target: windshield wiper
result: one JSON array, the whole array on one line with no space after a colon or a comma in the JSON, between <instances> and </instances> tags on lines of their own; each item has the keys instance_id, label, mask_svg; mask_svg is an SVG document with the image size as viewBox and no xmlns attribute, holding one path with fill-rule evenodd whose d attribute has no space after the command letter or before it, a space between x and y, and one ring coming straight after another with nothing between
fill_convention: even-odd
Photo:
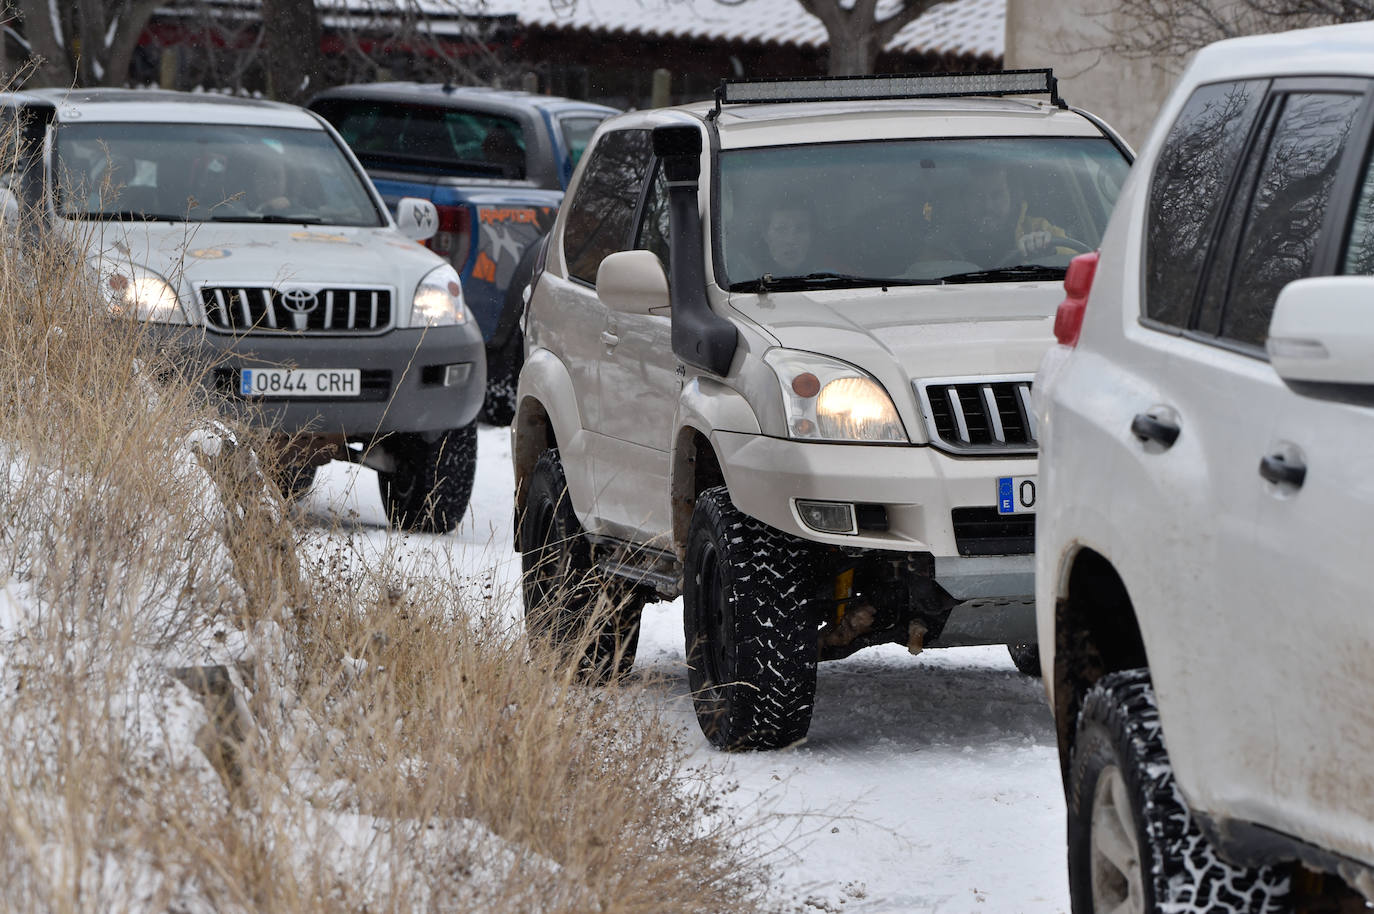
<instances>
[{"instance_id":1,"label":"windshield wiper","mask_svg":"<svg viewBox=\"0 0 1374 914\"><path fill-rule=\"evenodd\" d=\"M209 221L232 223L262 223L285 224L319 224L323 222L323 218L312 216L269 214L260 215L212 215Z\"/></svg>"},{"instance_id":2,"label":"windshield wiper","mask_svg":"<svg viewBox=\"0 0 1374 914\"><path fill-rule=\"evenodd\" d=\"M944 276L939 281L950 283L968 283L1025 280L1051 280L1064 279L1067 268L1033 264L1021 265L957 273Z\"/></svg>"},{"instance_id":3,"label":"windshield wiper","mask_svg":"<svg viewBox=\"0 0 1374 914\"><path fill-rule=\"evenodd\" d=\"M811 288L846 288L902 286L940 284L938 279L914 279L864 276L826 271L821 271L802 275L775 276L767 273L756 279L734 283L729 286L729 291L792 291Z\"/></svg>"},{"instance_id":4,"label":"windshield wiper","mask_svg":"<svg viewBox=\"0 0 1374 914\"><path fill-rule=\"evenodd\" d=\"M153 213L135 210L126 210L122 211L105 211L78 213L73 213L68 215L78 218L102 221L128 221L132 220L174 222L186 221L184 215Z\"/></svg>"}]
</instances>

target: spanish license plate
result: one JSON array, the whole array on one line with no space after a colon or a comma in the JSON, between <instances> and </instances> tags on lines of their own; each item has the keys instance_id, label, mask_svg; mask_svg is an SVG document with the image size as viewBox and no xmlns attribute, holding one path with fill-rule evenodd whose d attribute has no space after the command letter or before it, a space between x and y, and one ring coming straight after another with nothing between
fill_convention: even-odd
<instances>
[{"instance_id":1,"label":"spanish license plate","mask_svg":"<svg viewBox=\"0 0 1374 914\"><path fill-rule=\"evenodd\" d=\"M240 393L244 396L271 397L357 397L360 393L360 369L304 369L256 368L241 370Z\"/></svg>"},{"instance_id":2,"label":"spanish license plate","mask_svg":"<svg viewBox=\"0 0 1374 914\"><path fill-rule=\"evenodd\" d=\"M999 514L1006 515L1011 514L1034 513L1036 504L1037 477L1029 476L1025 477L1000 477L997 481L997 509Z\"/></svg>"}]
</instances>

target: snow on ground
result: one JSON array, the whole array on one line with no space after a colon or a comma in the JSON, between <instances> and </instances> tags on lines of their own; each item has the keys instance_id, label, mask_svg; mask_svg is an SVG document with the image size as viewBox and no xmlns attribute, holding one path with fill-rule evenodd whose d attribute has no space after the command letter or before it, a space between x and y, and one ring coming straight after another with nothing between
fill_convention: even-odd
<instances>
[{"instance_id":1,"label":"snow on ground","mask_svg":"<svg viewBox=\"0 0 1374 914\"><path fill-rule=\"evenodd\" d=\"M1051 717L1040 682L1017 674L1002 646L932 650L913 658L899 645L874 648L820 667L814 719L807 743L783 752L729 755L711 749L696 727L687 685L679 600L646 607L636 670L650 679L672 721L680 723L693 750L691 762L729 790L725 802L749 816L763 811L769 818L758 847L778 869L778 890L808 911L957 914L1062 914L1069 910L1065 865L1065 814ZM519 556L512 548L512 479L508 430L481 427L477 481L468 519L448 537L388 533L372 471L337 463L323 469L305 508L323 519L348 518L341 534L349 548L393 551L397 561L413 571L445 574L475 595L503 602L512 617L520 615Z\"/></svg>"}]
</instances>

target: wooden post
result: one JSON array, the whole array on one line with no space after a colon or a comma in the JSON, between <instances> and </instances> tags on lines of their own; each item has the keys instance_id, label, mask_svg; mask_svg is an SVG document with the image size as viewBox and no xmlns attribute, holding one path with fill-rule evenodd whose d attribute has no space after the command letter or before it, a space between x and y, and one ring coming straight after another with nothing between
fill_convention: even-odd
<instances>
[{"instance_id":1,"label":"wooden post","mask_svg":"<svg viewBox=\"0 0 1374 914\"><path fill-rule=\"evenodd\" d=\"M658 68L653 71L651 97L651 107L658 108L665 107L670 104L671 92L671 72L664 68Z\"/></svg>"},{"instance_id":2,"label":"wooden post","mask_svg":"<svg viewBox=\"0 0 1374 914\"><path fill-rule=\"evenodd\" d=\"M179 48L175 46L162 47L159 65L159 85L161 89L176 90L179 70Z\"/></svg>"}]
</instances>

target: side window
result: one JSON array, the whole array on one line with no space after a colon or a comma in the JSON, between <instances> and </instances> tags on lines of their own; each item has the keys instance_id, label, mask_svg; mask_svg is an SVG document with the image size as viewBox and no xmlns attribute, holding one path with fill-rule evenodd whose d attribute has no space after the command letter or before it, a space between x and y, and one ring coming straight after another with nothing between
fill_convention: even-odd
<instances>
[{"instance_id":1,"label":"side window","mask_svg":"<svg viewBox=\"0 0 1374 914\"><path fill-rule=\"evenodd\" d=\"M1342 259L1341 272L1345 274L1374 275L1374 155L1371 155L1366 167L1353 217L1349 239Z\"/></svg>"},{"instance_id":2,"label":"side window","mask_svg":"<svg viewBox=\"0 0 1374 914\"><path fill-rule=\"evenodd\" d=\"M669 248L669 214L667 181L661 166L655 169L655 174L646 199L641 223L636 236L635 248L650 251L657 254L667 274L670 265Z\"/></svg>"},{"instance_id":3,"label":"side window","mask_svg":"<svg viewBox=\"0 0 1374 914\"><path fill-rule=\"evenodd\" d=\"M598 117L577 116L562 118L559 123L563 139L569 153L571 164L575 166L580 159L597 127L604 118Z\"/></svg>"},{"instance_id":4,"label":"side window","mask_svg":"<svg viewBox=\"0 0 1374 914\"><path fill-rule=\"evenodd\" d=\"M652 161L652 144L649 130L637 129L606 133L592 150L575 196L570 205L563 241L565 258L573 278L593 284L601 261L610 254L625 249L630 240L634 217L642 186Z\"/></svg>"},{"instance_id":5,"label":"side window","mask_svg":"<svg viewBox=\"0 0 1374 914\"><path fill-rule=\"evenodd\" d=\"M1199 279L1221 210L1251 127L1259 112L1266 84L1263 80L1202 86L1191 96L1167 137L1151 186L1146 251L1145 316L1177 328L1188 324Z\"/></svg>"},{"instance_id":6,"label":"side window","mask_svg":"<svg viewBox=\"0 0 1374 914\"><path fill-rule=\"evenodd\" d=\"M1295 94L1287 95L1264 156L1245 222L1220 327L1220 336L1245 345L1263 346L1277 294L1285 284L1310 274L1334 178L1355 116L1364 100L1362 96L1334 94Z\"/></svg>"}]
</instances>

